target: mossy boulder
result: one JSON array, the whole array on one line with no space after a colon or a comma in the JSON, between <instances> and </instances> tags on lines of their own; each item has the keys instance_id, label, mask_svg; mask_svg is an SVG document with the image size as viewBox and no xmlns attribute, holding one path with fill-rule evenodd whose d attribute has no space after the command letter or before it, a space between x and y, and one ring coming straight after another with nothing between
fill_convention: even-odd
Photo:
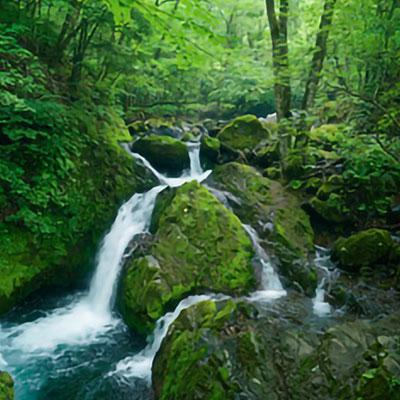
<instances>
[{"instance_id":1,"label":"mossy boulder","mask_svg":"<svg viewBox=\"0 0 400 400\"><path fill-rule=\"evenodd\" d=\"M276 167L270 167L266 169L265 168L263 175L268 178L272 180L280 180L282 177L282 173L280 168Z\"/></svg>"},{"instance_id":2,"label":"mossy boulder","mask_svg":"<svg viewBox=\"0 0 400 400\"><path fill-rule=\"evenodd\" d=\"M206 160L210 160L210 161L215 163L218 159L221 145L219 139L208 136L203 136L201 139L200 157L203 162Z\"/></svg>"},{"instance_id":3,"label":"mossy boulder","mask_svg":"<svg viewBox=\"0 0 400 400\"><path fill-rule=\"evenodd\" d=\"M243 150L255 148L259 143L261 141L270 137L270 132L268 128L264 123L260 122L256 116L250 115L246 115L237 118L231 123L221 130L217 137L224 144L236 150Z\"/></svg>"},{"instance_id":4,"label":"mossy boulder","mask_svg":"<svg viewBox=\"0 0 400 400\"><path fill-rule=\"evenodd\" d=\"M371 229L351 236L347 239L343 238L339 238L335 243L333 251L334 257L338 259L342 267L357 271L364 266L371 266L378 262L383 261L388 257L392 247L392 239L389 231L377 229Z\"/></svg>"},{"instance_id":5,"label":"mossy boulder","mask_svg":"<svg viewBox=\"0 0 400 400\"><path fill-rule=\"evenodd\" d=\"M264 241L264 246L275 253L279 267L280 273L286 277L289 285L300 287L310 295L314 292L316 284L316 277L315 268L308 263L307 258L314 251L313 242L314 233L311 227L308 215L301 209L299 200L279 183L264 177L251 167L236 163L229 163L216 168L208 181L210 185L222 190L229 192L234 196L229 196L229 204L244 224L250 224Z\"/></svg>"},{"instance_id":6,"label":"mossy boulder","mask_svg":"<svg viewBox=\"0 0 400 400\"><path fill-rule=\"evenodd\" d=\"M0 371L0 399L3 400L13 400L14 398L14 385L13 381L11 377L8 373Z\"/></svg>"},{"instance_id":7,"label":"mossy boulder","mask_svg":"<svg viewBox=\"0 0 400 400\"><path fill-rule=\"evenodd\" d=\"M183 311L170 328L153 363L153 386L156 399L165 400L173 399L190 400L211 399L216 400L235 399L241 389L242 382L237 379L238 367L242 368L245 382L250 372L259 377L253 369L257 361L253 358L257 351L255 339L251 332L245 331L235 335L233 327L247 322L251 307L241 303L237 305L232 301L215 304L212 300L199 303ZM245 365L241 365L242 358Z\"/></svg>"},{"instance_id":8,"label":"mossy boulder","mask_svg":"<svg viewBox=\"0 0 400 400\"><path fill-rule=\"evenodd\" d=\"M133 151L140 154L144 157L159 171L173 175L180 175L184 169L190 168L190 161L187 146L182 142L174 139L168 136L159 136L152 134L151 135L144 137L133 143L132 148Z\"/></svg>"},{"instance_id":9,"label":"mossy boulder","mask_svg":"<svg viewBox=\"0 0 400 400\"><path fill-rule=\"evenodd\" d=\"M169 205L165 207L156 225L157 230L147 256L132 261L126 273L122 297L122 313L127 324L142 333L147 333L151 331L156 320L173 307L188 294L210 291L228 293L232 295L246 294L255 287L255 276L251 261L254 254L250 239L238 218L228 210L204 187L195 182L190 182L177 189Z\"/></svg>"}]
</instances>

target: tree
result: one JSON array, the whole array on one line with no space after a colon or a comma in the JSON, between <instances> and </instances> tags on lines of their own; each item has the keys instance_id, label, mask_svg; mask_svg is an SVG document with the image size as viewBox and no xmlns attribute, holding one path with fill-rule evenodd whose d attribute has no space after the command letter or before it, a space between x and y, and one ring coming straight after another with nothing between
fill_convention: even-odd
<instances>
[{"instance_id":1,"label":"tree","mask_svg":"<svg viewBox=\"0 0 400 400\"><path fill-rule=\"evenodd\" d=\"M273 63L275 80L274 87L276 111L278 122L285 118L289 117L291 106L291 90L290 75L288 70L289 62L288 39L288 20L289 4L288 0L280 0L279 14L278 16L275 7L275 0L266 0L267 12L273 49Z\"/></svg>"}]
</instances>

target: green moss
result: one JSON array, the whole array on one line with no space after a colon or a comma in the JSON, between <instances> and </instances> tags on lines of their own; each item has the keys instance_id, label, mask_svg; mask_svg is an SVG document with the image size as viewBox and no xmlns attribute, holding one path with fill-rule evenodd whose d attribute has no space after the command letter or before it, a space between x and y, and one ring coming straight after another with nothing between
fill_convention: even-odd
<instances>
[{"instance_id":1,"label":"green moss","mask_svg":"<svg viewBox=\"0 0 400 400\"><path fill-rule=\"evenodd\" d=\"M370 266L379 261L385 260L389 254L392 246L392 240L389 232L384 230L375 229L371 229L366 231L361 232L346 239L342 238L338 239L335 244L333 249L334 255L340 262L343 267L359 270L362 266Z\"/></svg>"},{"instance_id":2,"label":"green moss","mask_svg":"<svg viewBox=\"0 0 400 400\"><path fill-rule=\"evenodd\" d=\"M150 331L153 324L166 311L182 299L187 294L198 291L210 291L230 293L238 295L247 293L255 286L255 278L251 262L253 252L250 240L238 218L215 199L207 189L192 181L177 189L175 196L169 206L165 208L159 220L158 227L149 251L150 257L134 260L127 272L123 295L123 314L128 325L142 332Z\"/></svg>"},{"instance_id":3,"label":"green moss","mask_svg":"<svg viewBox=\"0 0 400 400\"><path fill-rule=\"evenodd\" d=\"M138 153L145 157L156 169L170 173L181 173L184 169L189 168L190 164L189 156L187 148L185 144L168 136L160 136L152 134L142 138L135 142L132 146L133 151Z\"/></svg>"},{"instance_id":4,"label":"green moss","mask_svg":"<svg viewBox=\"0 0 400 400\"><path fill-rule=\"evenodd\" d=\"M13 400L14 398L14 385L13 381L11 377L8 373L0 371L0 399L3 400Z\"/></svg>"},{"instance_id":5,"label":"green moss","mask_svg":"<svg viewBox=\"0 0 400 400\"><path fill-rule=\"evenodd\" d=\"M230 124L223 128L217 137L222 143L236 150L240 150L251 149L257 146L257 145L261 140L270 138L270 133L266 126L261 123L254 115L245 115L237 118Z\"/></svg>"}]
</instances>

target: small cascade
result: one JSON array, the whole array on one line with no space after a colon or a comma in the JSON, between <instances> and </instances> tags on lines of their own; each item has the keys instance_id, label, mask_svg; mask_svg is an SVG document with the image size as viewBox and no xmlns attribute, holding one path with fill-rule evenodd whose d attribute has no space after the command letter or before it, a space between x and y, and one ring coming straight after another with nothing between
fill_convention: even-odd
<instances>
[{"instance_id":1,"label":"small cascade","mask_svg":"<svg viewBox=\"0 0 400 400\"><path fill-rule=\"evenodd\" d=\"M200 302L208 300L216 300L215 297L204 295L200 295L196 296L191 296L181 301L173 312L167 313L157 321L155 330L151 339L145 349L133 357L128 357L117 364L115 371L111 372L111 374L117 374L123 379L137 378L146 380L149 384L151 381L151 372L153 361L160 347L163 340L167 334L170 326L178 317L182 311Z\"/></svg>"},{"instance_id":2,"label":"small cascade","mask_svg":"<svg viewBox=\"0 0 400 400\"><path fill-rule=\"evenodd\" d=\"M316 315L320 317L324 317L330 315L332 311L331 305L327 302L325 302L326 287L329 287L333 281L333 280L337 279L337 275L338 271L335 267L331 260L327 249L316 246L316 257L314 261L319 273L323 277L317 287L315 296L313 300L313 310Z\"/></svg>"},{"instance_id":3,"label":"small cascade","mask_svg":"<svg viewBox=\"0 0 400 400\"><path fill-rule=\"evenodd\" d=\"M252 241L254 249L262 266L261 289L255 292L250 295L249 299L253 301L267 301L280 298L286 296L287 292L284 290L279 278L272 265L270 258L260 244L260 240L256 231L250 225L244 225L244 227L248 233Z\"/></svg>"},{"instance_id":4,"label":"small cascade","mask_svg":"<svg viewBox=\"0 0 400 400\"><path fill-rule=\"evenodd\" d=\"M141 160L146 167L158 178L161 184L166 185L170 187L177 187L181 186L185 183L195 180L201 182L206 179L210 175L212 171L210 170L204 172L201 167L200 162L200 143L188 143L187 145L189 153L190 163L190 170L184 171L180 177L174 178L168 177L164 175L159 172L153 167L149 161L139 154L132 152L128 144L123 144L123 148L130 154L135 158Z\"/></svg>"}]
</instances>

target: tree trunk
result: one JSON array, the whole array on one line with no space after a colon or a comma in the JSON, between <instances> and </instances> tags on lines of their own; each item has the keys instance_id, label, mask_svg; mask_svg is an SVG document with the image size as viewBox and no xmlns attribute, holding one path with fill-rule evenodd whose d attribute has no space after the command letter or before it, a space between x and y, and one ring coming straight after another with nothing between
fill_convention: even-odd
<instances>
[{"instance_id":1,"label":"tree trunk","mask_svg":"<svg viewBox=\"0 0 400 400\"><path fill-rule=\"evenodd\" d=\"M280 5L279 19L278 19L275 8L275 0L266 0L266 4L273 49L273 62L275 82L274 86L275 98L275 104L278 122L279 121L290 116L291 102L291 88L290 77L288 69L289 64L288 53L288 35L287 31L289 4L287 0L281 0Z\"/></svg>"},{"instance_id":2,"label":"tree trunk","mask_svg":"<svg viewBox=\"0 0 400 400\"><path fill-rule=\"evenodd\" d=\"M334 10L337 0L325 0L324 9L321 19L319 29L316 40L316 45L312 60L309 77L306 84L305 94L304 95L302 105L302 109L309 110L313 108L317 92L324 61L327 51L327 43L334 13Z\"/></svg>"}]
</instances>

